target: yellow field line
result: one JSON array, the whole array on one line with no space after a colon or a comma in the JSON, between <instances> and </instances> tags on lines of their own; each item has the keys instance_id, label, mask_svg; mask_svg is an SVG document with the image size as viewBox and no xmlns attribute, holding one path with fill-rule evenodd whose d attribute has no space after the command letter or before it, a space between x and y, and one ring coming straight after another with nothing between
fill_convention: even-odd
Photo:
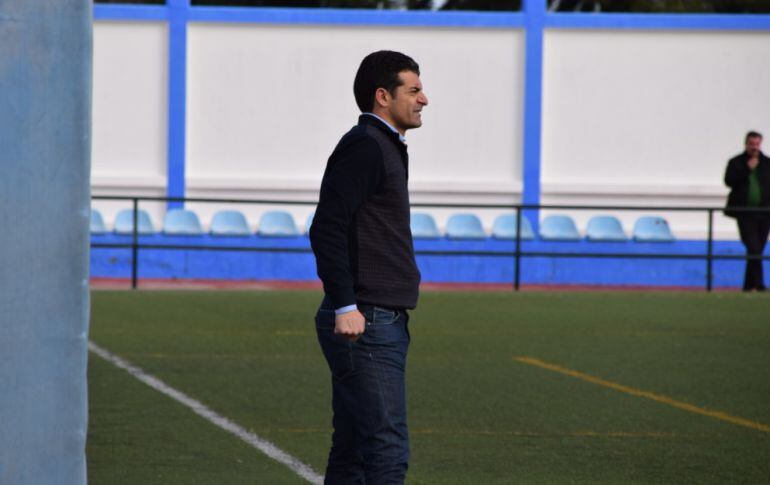
<instances>
[{"instance_id":1,"label":"yellow field line","mask_svg":"<svg viewBox=\"0 0 770 485\"><path fill-rule=\"evenodd\" d=\"M536 358L521 356L516 356L512 358L518 362L539 367L573 377L632 395L649 399L694 413L710 417L763 432L770 433L770 426L762 423L730 415L724 412L703 408L662 395L637 389L596 377L577 371L546 362Z\"/></svg>"}]
</instances>

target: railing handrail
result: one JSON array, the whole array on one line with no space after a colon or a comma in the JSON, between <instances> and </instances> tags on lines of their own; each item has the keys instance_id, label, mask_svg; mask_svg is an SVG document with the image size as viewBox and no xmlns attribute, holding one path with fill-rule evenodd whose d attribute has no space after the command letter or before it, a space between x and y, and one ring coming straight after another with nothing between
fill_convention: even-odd
<instances>
[{"instance_id":1,"label":"railing handrail","mask_svg":"<svg viewBox=\"0 0 770 485\"><path fill-rule=\"evenodd\" d=\"M454 208L532 210L546 209L579 210L609 210L634 211L696 212L717 211L724 211L726 206L677 206L655 205L582 205L556 204L516 204L470 203L412 202L410 207ZM245 204L284 205L317 205L318 200L264 199L239 199L192 197L142 196L128 196L92 195L92 200L113 200L197 203ZM741 212L770 212L770 207L747 207L730 207L730 211Z\"/></svg>"}]
</instances>

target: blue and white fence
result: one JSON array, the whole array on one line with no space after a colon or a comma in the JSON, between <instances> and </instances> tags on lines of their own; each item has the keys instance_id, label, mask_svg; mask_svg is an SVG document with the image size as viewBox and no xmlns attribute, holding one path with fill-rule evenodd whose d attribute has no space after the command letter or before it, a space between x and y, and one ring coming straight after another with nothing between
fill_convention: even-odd
<instances>
[{"instance_id":1,"label":"blue and white fence","mask_svg":"<svg viewBox=\"0 0 770 485\"><path fill-rule=\"evenodd\" d=\"M415 202L719 206L727 192L721 181L726 159L742 149L742 135L749 129L770 132L770 92L764 86L769 77L770 15L550 13L544 0L527 0L521 12L496 13L203 7L190 5L188 0L171 0L165 6L96 5L94 188L96 194L314 200L327 155L357 115L350 87L356 66L365 53L378 48L397 48L412 54L421 63L426 90L431 101L424 115L425 127L408 134L412 161L410 187ZM681 214L670 221L680 237L705 238L703 219ZM719 217L715 222L716 237L735 239L734 222ZM122 207L100 206L107 216ZM304 219L308 214L296 208L295 219ZM593 214L573 214L582 223ZM165 208L158 204L155 216L160 219Z\"/></svg>"}]
</instances>

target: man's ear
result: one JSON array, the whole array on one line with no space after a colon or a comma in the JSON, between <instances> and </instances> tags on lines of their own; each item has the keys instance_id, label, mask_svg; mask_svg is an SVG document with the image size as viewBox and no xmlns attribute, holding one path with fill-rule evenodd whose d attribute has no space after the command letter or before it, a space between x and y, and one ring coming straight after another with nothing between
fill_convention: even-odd
<instances>
[{"instance_id":1,"label":"man's ear","mask_svg":"<svg viewBox=\"0 0 770 485\"><path fill-rule=\"evenodd\" d=\"M381 107L387 107L390 103L391 97L389 92L384 88L378 88L375 92L375 104Z\"/></svg>"}]
</instances>

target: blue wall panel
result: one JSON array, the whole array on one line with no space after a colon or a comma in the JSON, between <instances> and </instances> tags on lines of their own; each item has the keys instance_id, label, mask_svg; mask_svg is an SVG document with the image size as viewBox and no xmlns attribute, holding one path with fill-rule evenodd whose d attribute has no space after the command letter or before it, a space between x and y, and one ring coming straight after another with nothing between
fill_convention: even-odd
<instances>
[{"instance_id":1,"label":"blue wall panel","mask_svg":"<svg viewBox=\"0 0 770 485\"><path fill-rule=\"evenodd\" d=\"M314 258L310 252L254 252L197 250L140 249L138 277L158 279L286 280L309 281L316 279ZM623 285L705 287L707 268L704 259L642 259L608 258L523 257L521 261L522 284L551 285ZM515 264L513 256L445 255L417 255L424 282L473 283L513 283ZM703 256L707 250L705 241L679 241L671 243L591 242L583 240L576 242L527 241L522 243L523 252L666 254L689 256ZM271 247L308 251L310 247L306 237L290 238L221 238L209 236L167 237L159 234L140 238L140 244L193 245L266 248ZM92 252L92 276L109 278L130 278L131 254L129 249L94 248ZM480 241L458 241L439 239L415 241L415 249L425 251L465 251L514 252L514 242L488 239ZM713 284L718 287L739 287L742 280L744 263L740 261L715 261ZM715 255L744 255L743 246L737 241L720 241L715 244ZM129 243L130 237L110 235L92 236L92 242L104 244Z\"/></svg>"}]
</instances>

